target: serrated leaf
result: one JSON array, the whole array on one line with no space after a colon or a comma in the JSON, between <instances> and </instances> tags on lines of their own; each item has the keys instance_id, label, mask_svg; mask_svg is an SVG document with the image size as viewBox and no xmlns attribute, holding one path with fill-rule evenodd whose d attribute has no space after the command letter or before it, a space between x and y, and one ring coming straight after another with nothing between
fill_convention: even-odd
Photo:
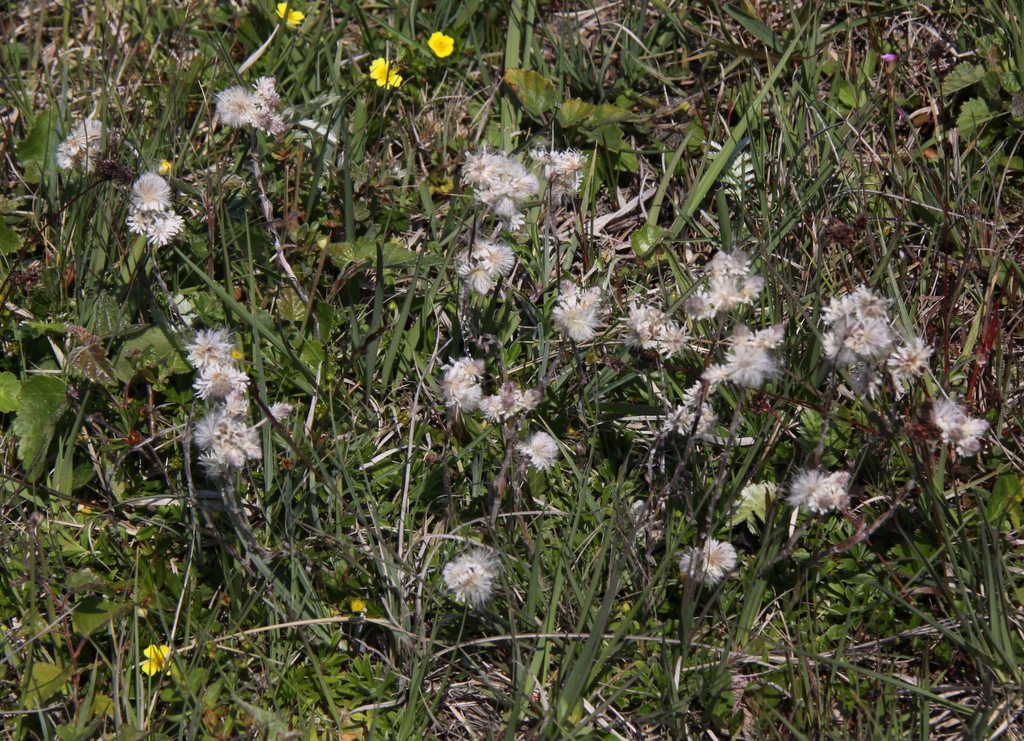
<instances>
[{"instance_id":1,"label":"serrated leaf","mask_svg":"<svg viewBox=\"0 0 1024 741\"><path fill-rule=\"evenodd\" d=\"M21 248L23 241L20 235L6 225L5 219L0 218L0 255L8 255L17 251Z\"/></svg>"},{"instance_id":2,"label":"serrated leaf","mask_svg":"<svg viewBox=\"0 0 1024 741\"><path fill-rule=\"evenodd\" d=\"M45 375L36 375L23 382L18 397L19 409L13 425L13 431L19 440L18 457L26 465L28 481L35 481L42 472L47 452L57 423L67 408L66 384L56 377Z\"/></svg>"},{"instance_id":3,"label":"serrated leaf","mask_svg":"<svg viewBox=\"0 0 1024 741\"><path fill-rule=\"evenodd\" d=\"M582 122L594 112L596 108L593 104L587 103L578 99L569 98L564 101L557 115L558 122L564 127L569 127L574 126Z\"/></svg>"},{"instance_id":4,"label":"serrated leaf","mask_svg":"<svg viewBox=\"0 0 1024 741\"><path fill-rule=\"evenodd\" d=\"M986 101L980 98L972 98L964 103L957 119L957 128L961 136L971 138L984 126L995 118L996 114L990 109Z\"/></svg>"},{"instance_id":5,"label":"serrated leaf","mask_svg":"<svg viewBox=\"0 0 1024 741\"><path fill-rule=\"evenodd\" d=\"M519 98L524 108L535 116L540 117L556 105L557 101L557 96L554 85L548 80L538 73L530 70L512 68L506 71L505 80Z\"/></svg>"},{"instance_id":6,"label":"serrated leaf","mask_svg":"<svg viewBox=\"0 0 1024 741\"><path fill-rule=\"evenodd\" d=\"M94 308L93 334L103 338L120 333L131 326L127 319L121 313L121 305L112 295L106 292L100 292L95 299Z\"/></svg>"},{"instance_id":7,"label":"serrated leaf","mask_svg":"<svg viewBox=\"0 0 1024 741\"><path fill-rule=\"evenodd\" d=\"M631 245L634 252L638 257L644 257L648 255L664 234L665 230L656 224L646 224L632 233L631 238Z\"/></svg>"},{"instance_id":8,"label":"serrated leaf","mask_svg":"<svg viewBox=\"0 0 1024 741\"><path fill-rule=\"evenodd\" d=\"M1001 78L1001 84L1003 89L1008 93L1012 95L1018 94L1022 92L1021 82L1016 72L1012 71L1006 71Z\"/></svg>"},{"instance_id":9,"label":"serrated leaf","mask_svg":"<svg viewBox=\"0 0 1024 741\"><path fill-rule=\"evenodd\" d=\"M72 618L74 629L81 635L86 636L91 634L102 627L120 611L125 608L124 604L111 601L100 595L89 595L79 600L74 610Z\"/></svg>"},{"instance_id":10,"label":"serrated leaf","mask_svg":"<svg viewBox=\"0 0 1024 741\"><path fill-rule=\"evenodd\" d=\"M21 383L14 374L6 371L0 374L0 413L8 413L16 411L19 407L20 403L17 397L21 389Z\"/></svg>"},{"instance_id":11,"label":"serrated leaf","mask_svg":"<svg viewBox=\"0 0 1024 741\"><path fill-rule=\"evenodd\" d=\"M755 521L764 522L765 517L770 500L774 498L778 488L776 484L771 482L749 483L741 491L734 509L730 522L733 527L744 522L751 532L755 532Z\"/></svg>"},{"instance_id":12,"label":"serrated leaf","mask_svg":"<svg viewBox=\"0 0 1024 741\"><path fill-rule=\"evenodd\" d=\"M76 373L96 383L107 385L116 381L114 370L98 338L92 336L82 344L69 351L66 357L66 365Z\"/></svg>"},{"instance_id":13,"label":"serrated leaf","mask_svg":"<svg viewBox=\"0 0 1024 741\"><path fill-rule=\"evenodd\" d=\"M71 673L70 667L61 667L51 663L37 662L32 665L27 687L26 707L40 707L51 697L61 690L70 677Z\"/></svg>"},{"instance_id":14,"label":"serrated leaf","mask_svg":"<svg viewBox=\"0 0 1024 741\"><path fill-rule=\"evenodd\" d=\"M983 65L976 65L969 62L963 62L946 75L942 82L942 91L946 94L951 94L981 82L985 72Z\"/></svg>"},{"instance_id":15,"label":"serrated leaf","mask_svg":"<svg viewBox=\"0 0 1024 741\"><path fill-rule=\"evenodd\" d=\"M276 306L278 317L283 320L293 322L300 321L304 318L306 310L306 306L293 287L287 286L281 292L278 297Z\"/></svg>"}]
</instances>

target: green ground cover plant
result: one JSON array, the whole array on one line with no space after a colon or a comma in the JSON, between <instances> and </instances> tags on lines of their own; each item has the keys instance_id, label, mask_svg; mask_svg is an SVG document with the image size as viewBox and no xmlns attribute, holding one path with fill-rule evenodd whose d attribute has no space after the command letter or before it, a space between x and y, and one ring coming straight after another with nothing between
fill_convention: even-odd
<instances>
[{"instance_id":1,"label":"green ground cover plant","mask_svg":"<svg viewBox=\"0 0 1024 741\"><path fill-rule=\"evenodd\" d=\"M0 343L0 739L329 739L1022 738L1024 472L1021 445L1021 134L1024 127L1024 46L1017 3L794 3L381 1L383 2L9 2L0 54Z\"/></svg>"}]
</instances>

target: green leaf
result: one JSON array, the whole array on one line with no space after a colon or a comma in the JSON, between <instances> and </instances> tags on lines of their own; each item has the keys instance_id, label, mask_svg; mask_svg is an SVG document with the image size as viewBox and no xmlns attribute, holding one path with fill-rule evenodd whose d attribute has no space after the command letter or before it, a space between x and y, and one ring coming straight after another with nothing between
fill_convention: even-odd
<instances>
[{"instance_id":1,"label":"green leaf","mask_svg":"<svg viewBox=\"0 0 1024 741\"><path fill-rule=\"evenodd\" d=\"M92 334L101 337L117 334L131 326L121 311L121 305L114 296L106 292L101 292L97 295L94 305Z\"/></svg>"},{"instance_id":2,"label":"green leaf","mask_svg":"<svg viewBox=\"0 0 1024 741\"><path fill-rule=\"evenodd\" d=\"M755 532L755 520L764 522L768 504L775 496L777 491L777 485L769 482L747 484L741 491L730 521L730 525L735 526L744 522L751 532Z\"/></svg>"},{"instance_id":3,"label":"green leaf","mask_svg":"<svg viewBox=\"0 0 1024 741\"><path fill-rule=\"evenodd\" d=\"M610 104L601 104L595 108L586 121L586 127L594 129L604 126L619 124L628 121L634 121L639 118L629 110Z\"/></svg>"},{"instance_id":4,"label":"green leaf","mask_svg":"<svg viewBox=\"0 0 1024 741\"><path fill-rule=\"evenodd\" d=\"M567 128L578 124L591 115L596 109L595 105L577 99L569 98L564 101L557 115L557 119L562 126Z\"/></svg>"},{"instance_id":5,"label":"green leaf","mask_svg":"<svg viewBox=\"0 0 1024 741\"><path fill-rule=\"evenodd\" d=\"M650 254L653 249L666 231L661 227L655 224L646 224L632 233L631 238L631 245L634 252L638 257L644 257Z\"/></svg>"},{"instance_id":6,"label":"green leaf","mask_svg":"<svg viewBox=\"0 0 1024 741\"><path fill-rule=\"evenodd\" d=\"M137 362L139 358L145 357L147 362L137 367L151 367L163 363L172 373L186 373L192 370L179 350L180 339L177 343L163 327L148 327L137 336L130 339L124 343L113 362L114 371L117 378L126 383L134 377L136 369L133 365L133 359Z\"/></svg>"},{"instance_id":7,"label":"green leaf","mask_svg":"<svg viewBox=\"0 0 1024 741\"><path fill-rule=\"evenodd\" d=\"M100 595L88 595L79 601L73 613L72 622L75 629L80 635L86 636L91 634L103 626L120 611L125 608L124 604L113 602Z\"/></svg>"},{"instance_id":8,"label":"green leaf","mask_svg":"<svg viewBox=\"0 0 1024 741\"><path fill-rule=\"evenodd\" d=\"M47 375L36 375L23 382L18 397L19 409L13 425L14 434L19 438L18 456L27 468L27 478L34 482L42 472L47 452L57 423L68 406L66 395L66 384L58 378Z\"/></svg>"},{"instance_id":9,"label":"green leaf","mask_svg":"<svg viewBox=\"0 0 1024 741\"><path fill-rule=\"evenodd\" d=\"M26 320L19 325L34 339L40 337L48 333L66 334L68 326L67 324L58 322L49 322L33 320Z\"/></svg>"},{"instance_id":10,"label":"green leaf","mask_svg":"<svg viewBox=\"0 0 1024 741\"><path fill-rule=\"evenodd\" d=\"M519 98L524 108L538 118L555 106L557 102L557 95L553 84L537 72L523 69L510 69L506 71L505 80Z\"/></svg>"},{"instance_id":11,"label":"green leaf","mask_svg":"<svg viewBox=\"0 0 1024 741\"><path fill-rule=\"evenodd\" d=\"M0 413L8 413L16 411L21 404L17 398L21 388L21 383L14 374L6 371L0 374Z\"/></svg>"},{"instance_id":12,"label":"green leaf","mask_svg":"<svg viewBox=\"0 0 1024 741\"><path fill-rule=\"evenodd\" d=\"M38 183L44 174L52 171L56 163L55 155L59 139L59 118L56 112L52 110L42 112L36 116L34 124L28 136L16 145L16 154L19 161L25 168L25 180L30 183Z\"/></svg>"},{"instance_id":13,"label":"green leaf","mask_svg":"<svg viewBox=\"0 0 1024 741\"><path fill-rule=\"evenodd\" d=\"M19 250L23 243L22 237L18 233L6 226L5 219L0 218L0 255L9 255Z\"/></svg>"},{"instance_id":14,"label":"green leaf","mask_svg":"<svg viewBox=\"0 0 1024 741\"><path fill-rule=\"evenodd\" d=\"M40 707L51 697L61 690L70 677L71 673L70 667L64 668L51 663L37 662L32 665L27 687L26 707Z\"/></svg>"},{"instance_id":15,"label":"green leaf","mask_svg":"<svg viewBox=\"0 0 1024 741\"><path fill-rule=\"evenodd\" d=\"M951 94L981 82L985 72L983 65L976 65L969 62L962 62L943 79L942 84L942 91L946 94Z\"/></svg>"},{"instance_id":16,"label":"green leaf","mask_svg":"<svg viewBox=\"0 0 1024 741\"><path fill-rule=\"evenodd\" d=\"M328 255L335 266L343 268L353 263L375 263L377 258L377 243L373 238L363 237L351 242L331 243L328 248ZM390 242L383 247L384 268L403 268L415 266L421 257L419 253L412 251ZM424 265L434 265L444 263L445 257L438 255L427 255L422 257Z\"/></svg>"},{"instance_id":17,"label":"green leaf","mask_svg":"<svg viewBox=\"0 0 1024 741\"><path fill-rule=\"evenodd\" d=\"M989 107L986 101L980 98L972 98L964 103L957 119L957 128L961 136L970 138L983 126L995 118L996 114Z\"/></svg>"},{"instance_id":18,"label":"green leaf","mask_svg":"<svg viewBox=\"0 0 1024 741\"><path fill-rule=\"evenodd\" d=\"M69 351L66 357L66 365L76 373L95 383L106 385L115 382L114 370L103 347L95 336L90 336L89 340Z\"/></svg>"},{"instance_id":19,"label":"green leaf","mask_svg":"<svg viewBox=\"0 0 1024 741\"><path fill-rule=\"evenodd\" d=\"M778 36L760 19L746 13L731 5L725 5L724 9L751 34L772 50L777 52L782 50L783 45Z\"/></svg>"},{"instance_id":20,"label":"green leaf","mask_svg":"<svg viewBox=\"0 0 1024 741\"><path fill-rule=\"evenodd\" d=\"M276 304L277 314L283 321L288 321L293 322L300 321L305 317L306 306L295 290L289 286L285 286L279 293Z\"/></svg>"}]
</instances>

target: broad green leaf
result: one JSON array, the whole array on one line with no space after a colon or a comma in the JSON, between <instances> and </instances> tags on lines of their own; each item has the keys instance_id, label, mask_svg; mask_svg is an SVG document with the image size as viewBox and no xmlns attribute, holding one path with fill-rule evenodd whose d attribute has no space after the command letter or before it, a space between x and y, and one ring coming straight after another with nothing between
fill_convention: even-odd
<instances>
[{"instance_id":1,"label":"broad green leaf","mask_svg":"<svg viewBox=\"0 0 1024 741\"><path fill-rule=\"evenodd\" d=\"M101 292L95 297L92 333L97 336L102 337L120 332L128 328L130 324L121 312L121 305L110 293Z\"/></svg>"},{"instance_id":2,"label":"broad green leaf","mask_svg":"<svg viewBox=\"0 0 1024 741\"><path fill-rule=\"evenodd\" d=\"M776 496L777 485L769 482L747 484L741 491L730 521L730 525L735 526L744 522L752 533L755 529L755 520L762 522L764 521L769 501Z\"/></svg>"},{"instance_id":3,"label":"broad green leaf","mask_svg":"<svg viewBox=\"0 0 1024 741\"><path fill-rule=\"evenodd\" d=\"M351 242L332 243L328 248L328 253L331 260L337 267L345 267L352 263L376 262L377 256L377 244L373 239L365 237ZM383 248L384 267L389 268L403 268L415 266L421 258L421 254L388 242ZM422 256L423 265L430 265L444 263L445 257L437 255Z\"/></svg>"},{"instance_id":4,"label":"broad green leaf","mask_svg":"<svg viewBox=\"0 0 1024 741\"><path fill-rule=\"evenodd\" d=\"M165 365L172 373L186 373L192 370L179 350L182 341L175 342L167 331L161 327L148 327L137 336L130 339L124 343L113 362L116 377L127 384L134 376L136 371L133 360L137 363L139 359L145 357L145 366Z\"/></svg>"},{"instance_id":5,"label":"broad green leaf","mask_svg":"<svg viewBox=\"0 0 1024 741\"><path fill-rule=\"evenodd\" d=\"M22 383L18 398L19 406L13 429L19 440L18 456L27 468L27 476L30 481L35 481L42 472L46 454L53 436L56 424L67 408L66 384L57 377L46 375L35 375Z\"/></svg>"},{"instance_id":6,"label":"broad green leaf","mask_svg":"<svg viewBox=\"0 0 1024 741\"><path fill-rule=\"evenodd\" d=\"M67 334L68 324L57 322L50 322L34 320L26 320L19 325L28 333L31 338L37 338L42 336L47 333Z\"/></svg>"},{"instance_id":7,"label":"broad green leaf","mask_svg":"<svg viewBox=\"0 0 1024 741\"><path fill-rule=\"evenodd\" d=\"M569 127L574 126L580 123L594 112L596 108L593 104L587 103L577 99L570 98L565 100L557 114L557 118L560 124L564 127Z\"/></svg>"},{"instance_id":8,"label":"broad green leaf","mask_svg":"<svg viewBox=\"0 0 1024 741\"><path fill-rule=\"evenodd\" d=\"M104 625L126 605L119 603L113 602L100 595L88 595L79 601L74 610L72 621L74 627L77 632L84 636L90 635Z\"/></svg>"},{"instance_id":9,"label":"broad green leaf","mask_svg":"<svg viewBox=\"0 0 1024 741\"><path fill-rule=\"evenodd\" d=\"M648 255L664 234L665 230L661 227L655 224L646 224L632 233L631 238L631 245L634 252L637 256L642 257Z\"/></svg>"},{"instance_id":10,"label":"broad green leaf","mask_svg":"<svg viewBox=\"0 0 1024 741\"><path fill-rule=\"evenodd\" d=\"M969 138L973 137L978 130L995 118L997 114L990 109L986 101L980 98L972 98L964 103L957 119L957 128L961 136Z\"/></svg>"},{"instance_id":11,"label":"broad green leaf","mask_svg":"<svg viewBox=\"0 0 1024 741\"><path fill-rule=\"evenodd\" d=\"M93 717L106 716L113 715L114 711L113 699L108 695L101 693L94 693L91 697L91 712Z\"/></svg>"},{"instance_id":12,"label":"broad green leaf","mask_svg":"<svg viewBox=\"0 0 1024 741\"><path fill-rule=\"evenodd\" d=\"M970 62L962 62L942 79L942 91L946 94L951 94L981 82L985 72L984 68L981 64L976 65Z\"/></svg>"},{"instance_id":13,"label":"broad green leaf","mask_svg":"<svg viewBox=\"0 0 1024 741\"><path fill-rule=\"evenodd\" d=\"M0 218L0 255L8 255L18 251L21 247L23 242L20 235L6 225L5 219Z\"/></svg>"},{"instance_id":14,"label":"broad green leaf","mask_svg":"<svg viewBox=\"0 0 1024 741\"><path fill-rule=\"evenodd\" d=\"M524 108L535 116L540 117L556 105L557 101L557 95L553 84L537 72L523 69L510 69L506 71L505 80L519 98Z\"/></svg>"},{"instance_id":15,"label":"broad green leaf","mask_svg":"<svg viewBox=\"0 0 1024 741\"><path fill-rule=\"evenodd\" d=\"M291 322L300 321L304 318L306 310L306 306L295 290L290 286L286 286L279 293L276 304L277 314L280 319Z\"/></svg>"},{"instance_id":16,"label":"broad green leaf","mask_svg":"<svg viewBox=\"0 0 1024 741\"><path fill-rule=\"evenodd\" d=\"M21 404L17 398L21 388L21 383L14 374L6 371L0 374L0 413L8 413L16 411Z\"/></svg>"},{"instance_id":17,"label":"broad green leaf","mask_svg":"<svg viewBox=\"0 0 1024 741\"><path fill-rule=\"evenodd\" d=\"M27 687L26 707L41 707L47 700L60 691L71 675L70 667L61 667L51 663L37 662L32 665Z\"/></svg>"},{"instance_id":18,"label":"broad green leaf","mask_svg":"<svg viewBox=\"0 0 1024 741\"><path fill-rule=\"evenodd\" d=\"M638 117L629 110L610 104L601 104L596 107L586 120L585 125L589 128L595 129L599 127L619 124L624 122L637 120Z\"/></svg>"},{"instance_id":19,"label":"broad green leaf","mask_svg":"<svg viewBox=\"0 0 1024 741\"><path fill-rule=\"evenodd\" d=\"M59 118L55 111L49 110L42 112L36 116L33 126L28 136L17 144L15 149L18 160L25 168L25 181L32 183L39 182L43 174L52 170L56 163L55 155L59 139Z\"/></svg>"}]
</instances>

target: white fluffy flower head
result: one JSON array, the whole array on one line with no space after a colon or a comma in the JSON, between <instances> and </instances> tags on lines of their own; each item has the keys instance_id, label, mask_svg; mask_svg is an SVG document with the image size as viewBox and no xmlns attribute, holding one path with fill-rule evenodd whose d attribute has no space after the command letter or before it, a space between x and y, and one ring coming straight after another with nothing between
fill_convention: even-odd
<instances>
[{"instance_id":1,"label":"white fluffy flower head","mask_svg":"<svg viewBox=\"0 0 1024 741\"><path fill-rule=\"evenodd\" d=\"M849 504L848 488L851 476L849 472L839 472L829 473L819 470L807 470L799 473L787 486L790 494L787 500L790 505L804 508L817 514L824 514L831 511L845 509Z\"/></svg>"},{"instance_id":2,"label":"white fluffy flower head","mask_svg":"<svg viewBox=\"0 0 1024 741\"><path fill-rule=\"evenodd\" d=\"M735 549L730 543L709 538L702 548L692 547L686 549L681 555L679 561L679 569L682 576L688 579L695 579L711 585L717 584L736 568L737 556Z\"/></svg>"},{"instance_id":3,"label":"white fluffy flower head","mask_svg":"<svg viewBox=\"0 0 1024 741\"><path fill-rule=\"evenodd\" d=\"M552 314L554 322L574 341L581 342L592 339L596 334L601 322L602 306L602 293L600 288L592 288L582 292L573 282L563 280L557 305Z\"/></svg>"},{"instance_id":4,"label":"white fluffy flower head","mask_svg":"<svg viewBox=\"0 0 1024 741\"><path fill-rule=\"evenodd\" d=\"M639 347L646 350L655 350L666 357L680 353L689 346L689 338L684 328L659 309L645 305L633 304L630 308L630 315L622 320L627 328L627 345Z\"/></svg>"},{"instance_id":5,"label":"white fluffy flower head","mask_svg":"<svg viewBox=\"0 0 1024 741\"><path fill-rule=\"evenodd\" d=\"M718 252L707 265L708 288L687 300L687 310L698 319L706 319L711 318L722 312L728 312L741 305L752 305L764 288L764 279L751 271L748 255L740 249L730 253Z\"/></svg>"},{"instance_id":6,"label":"white fluffy flower head","mask_svg":"<svg viewBox=\"0 0 1024 741\"><path fill-rule=\"evenodd\" d=\"M463 181L473 186L476 200L489 207L510 228L517 228L522 226L522 215L520 211L522 202L536 194L539 189L539 182L536 176L531 173L520 163L512 158L485 151L475 155L467 153L463 170Z\"/></svg>"},{"instance_id":7,"label":"white fluffy flower head","mask_svg":"<svg viewBox=\"0 0 1024 741\"><path fill-rule=\"evenodd\" d=\"M782 326L778 325L752 333L744 325L738 325L735 331L732 346L726 355L724 363L709 366L702 377L713 386L725 381L729 381L741 386L752 387L760 387L768 379L778 374L781 367L779 362L769 354L768 350L776 348L781 342L783 335Z\"/></svg>"},{"instance_id":8,"label":"white fluffy flower head","mask_svg":"<svg viewBox=\"0 0 1024 741\"><path fill-rule=\"evenodd\" d=\"M492 596L495 581L500 569L500 563L496 555L491 551L480 548L471 551L448 563L443 570L443 579L458 601L476 607L483 605Z\"/></svg>"},{"instance_id":9,"label":"white fluffy flower head","mask_svg":"<svg viewBox=\"0 0 1024 741\"><path fill-rule=\"evenodd\" d=\"M551 467L558 456L559 450L556 440L545 432L536 432L526 443L520 443L517 447L518 452L526 458L533 467L539 470L547 470Z\"/></svg>"},{"instance_id":10,"label":"white fluffy flower head","mask_svg":"<svg viewBox=\"0 0 1024 741\"><path fill-rule=\"evenodd\" d=\"M234 393L239 394L244 394L248 384L248 377L245 373L238 370L231 364L208 364L203 367L194 383L194 388L201 399L225 399Z\"/></svg>"},{"instance_id":11,"label":"white fluffy flower head","mask_svg":"<svg viewBox=\"0 0 1024 741\"><path fill-rule=\"evenodd\" d=\"M441 389L445 399L446 406L458 412L468 412L476 409L484 395L480 381L485 368L483 360L475 360L469 357L463 357L443 367L445 373L441 383Z\"/></svg>"},{"instance_id":12,"label":"white fluffy flower head","mask_svg":"<svg viewBox=\"0 0 1024 741\"><path fill-rule=\"evenodd\" d=\"M186 345L189 363L200 370L209 365L222 364L229 364L233 362L234 340L230 330L222 328L197 331L193 343Z\"/></svg>"},{"instance_id":13,"label":"white fluffy flower head","mask_svg":"<svg viewBox=\"0 0 1024 741\"><path fill-rule=\"evenodd\" d=\"M824 323L829 327L823 340L825 354L835 365L850 365L860 360L873 361L892 346L892 334L886 312L887 302L865 286L861 286L852 293L833 298L822 314Z\"/></svg>"},{"instance_id":14,"label":"white fluffy flower head","mask_svg":"<svg viewBox=\"0 0 1024 741\"><path fill-rule=\"evenodd\" d=\"M457 260L457 271L471 291L483 295L490 293L499 278L509 276L515 264L515 257L511 247L505 242L498 240L477 240L468 254Z\"/></svg>"},{"instance_id":15,"label":"white fluffy flower head","mask_svg":"<svg viewBox=\"0 0 1024 741\"><path fill-rule=\"evenodd\" d=\"M143 173L133 185L131 199L133 208L141 212L164 211L170 207L171 188L165 179L156 173Z\"/></svg>"},{"instance_id":16,"label":"white fluffy flower head","mask_svg":"<svg viewBox=\"0 0 1024 741\"><path fill-rule=\"evenodd\" d=\"M96 161L100 153L100 149L104 132L104 128L101 122L88 117L75 127L65 140L58 145L56 157L57 163L62 169L71 169L79 166L84 172L89 173L94 169Z\"/></svg>"},{"instance_id":17,"label":"white fluffy flower head","mask_svg":"<svg viewBox=\"0 0 1024 741\"><path fill-rule=\"evenodd\" d=\"M243 467L248 460L258 460L261 456L261 448L257 429L247 425L243 419L229 415L222 409L217 409L195 424L194 439L197 447L204 452L201 461L209 473L218 476L223 476Z\"/></svg>"},{"instance_id":18,"label":"white fluffy flower head","mask_svg":"<svg viewBox=\"0 0 1024 741\"><path fill-rule=\"evenodd\" d=\"M960 455L972 455L980 451L981 443L979 438L987 432L990 425L986 420L968 417L961 407L951 400L945 399L936 399L932 402L931 415L931 421L940 429L943 444L953 444Z\"/></svg>"}]
</instances>

